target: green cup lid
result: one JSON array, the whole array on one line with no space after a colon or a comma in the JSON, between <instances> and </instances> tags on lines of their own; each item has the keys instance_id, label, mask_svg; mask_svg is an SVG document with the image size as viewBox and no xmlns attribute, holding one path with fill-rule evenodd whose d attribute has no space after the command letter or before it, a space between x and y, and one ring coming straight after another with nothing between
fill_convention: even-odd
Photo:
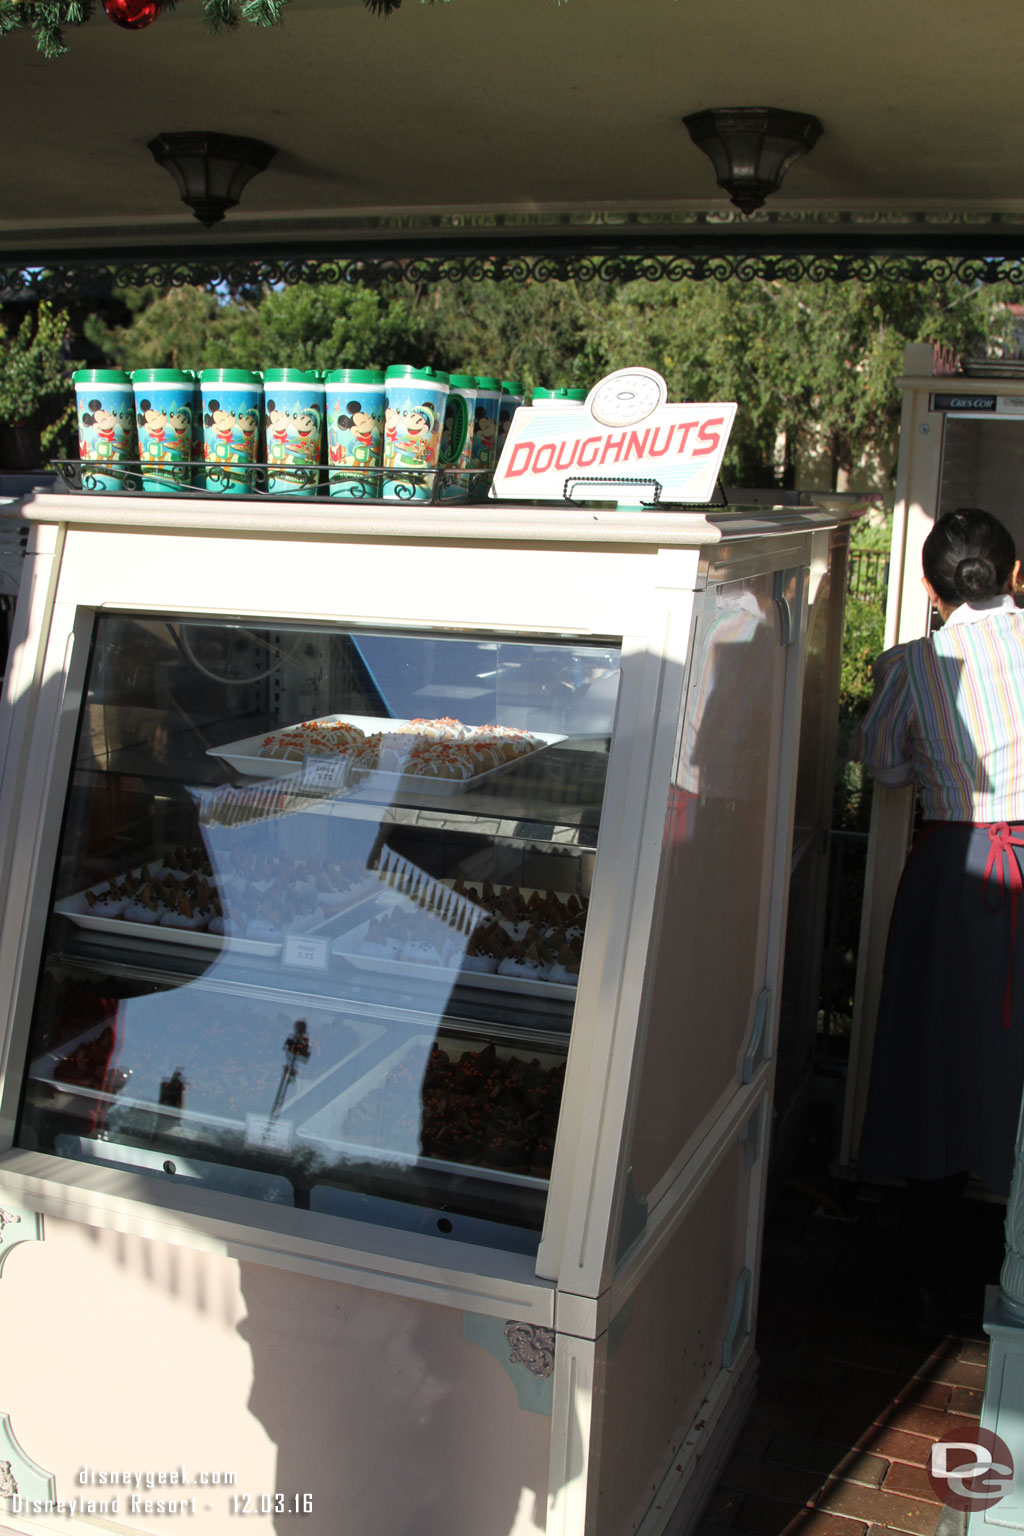
<instances>
[{"instance_id":1,"label":"green cup lid","mask_svg":"<svg viewBox=\"0 0 1024 1536\"><path fill-rule=\"evenodd\" d=\"M476 376L465 373L452 373L450 376L450 385L452 388L467 389L474 389L478 386Z\"/></svg>"},{"instance_id":2,"label":"green cup lid","mask_svg":"<svg viewBox=\"0 0 1024 1536\"><path fill-rule=\"evenodd\" d=\"M75 385L112 384L131 384L131 375L127 371L112 369L84 369L73 372L73 381Z\"/></svg>"},{"instance_id":3,"label":"green cup lid","mask_svg":"<svg viewBox=\"0 0 1024 1536\"><path fill-rule=\"evenodd\" d=\"M450 373L444 370L435 370L435 377L447 386L450 386L450 381L451 377Z\"/></svg>"},{"instance_id":4,"label":"green cup lid","mask_svg":"<svg viewBox=\"0 0 1024 1536\"><path fill-rule=\"evenodd\" d=\"M323 382L323 375L318 370L304 370L288 368L272 368L264 371L263 380L266 385L276 385L285 384L309 386L320 386Z\"/></svg>"},{"instance_id":5,"label":"green cup lid","mask_svg":"<svg viewBox=\"0 0 1024 1536\"><path fill-rule=\"evenodd\" d=\"M501 382L498 378L489 376L476 376L476 382L478 387L485 390L492 390L501 393Z\"/></svg>"},{"instance_id":6,"label":"green cup lid","mask_svg":"<svg viewBox=\"0 0 1024 1536\"><path fill-rule=\"evenodd\" d=\"M580 388L565 388L547 389L538 387L533 390L532 400L553 399L575 401L584 401L590 391Z\"/></svg>"},{"instance_id":7,"label":"green cup lid","mask_svg":"<svg viewBox=\"0 0 1024 1536\"><path fill-rule=\"evenodd\" d=\"M349 368L333 370L326 372L324 378L326 384L383 384L385 379L384 369L367 369Z\"/></svg>"},{"instance_id":8,"label":"green cup lid","mask_svg":"<svg viewBox=\"0 0 1024 1536\"><path fill-rule=\"evenodd\" d=\"M203 369L200 374L200 383L204 386L220 386L226 384L236 384L247 385L258 388L261 382L260 377L256 372L244 369Z\"/></svg>"},{"instance_id":9,"label":"green cup lid","mask_svg":"<svg viewBox=\"0 0 1024 1536\"><path fill-rule=\"evenodd\" d=\"M404 379L428 381L437 385L447 384L447 379L442 377L429 366L421 367L416 367L412 365L399 364L389 366L386 373L386 380L395 379L396 381Z\"/></svg>"},{"instance_id":10,"label":"green cup lid","mask_svg":"<svg viewBox=\"0 0 1024 1536\"><path fill-rule=\"evenodd\" d=\"M501 381L502 392L521 397L525 391L524 385L518 381L505 379Z\"/></svg>"},{"instance_id":11,"label":"green cup lid","mask_svg":"<svg viewBox=\"0 0 1024 1536\"><path fill-rule=\"evenodd\" d=\"M133 370L132 379L134 385L148 385L164 383L171 384L185 384L192 385L194 376L187 370L168 368L154 368Z\"/></svg>"}]
</instances>

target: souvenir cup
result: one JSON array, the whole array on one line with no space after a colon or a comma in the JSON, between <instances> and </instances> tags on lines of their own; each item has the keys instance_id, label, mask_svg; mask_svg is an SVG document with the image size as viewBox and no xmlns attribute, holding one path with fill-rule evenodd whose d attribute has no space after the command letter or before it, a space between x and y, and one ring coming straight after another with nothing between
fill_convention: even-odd
<instances>
[{"instance_id":1,"label":"souvenir cup","mask_svg":"<svg viewBox=\"0 0 1024 1536\"><path fill-rule=\"evenodd\" d=\"M499 422L502 391L500 379L478 375L476 400L474 410L474 426L470 465L472 470L477 471L472 477L474 497L481 498L486 494L488 473L493 472L497 459Z\"/></svg>"},{"instance_id":2,"label":"souvenir cup","mask_svg":"<svg viewBox=\"0 0 1024 1536\"><path fill-rule=\"evenodd\" d=\"M546 408L575 404L585 401L589 392L585 389L573 388L564 388L548 389L539 387L532 390L531 405L542 405Z\"/></svg>"},{"instance_id":3,"label":"souvenir cup","mask_svg":"<svg viewBox=\"0 0 1024 1536\"><path fill-rule=\"evenodd\" d=\"M514 380L502 380L502 396L499 407L499 417L497 451L497 458L499 458L509 431L515 410L525 404L525 387L521 382Z\"/></svg>"},{"instance_id":4,"label":"souvenir cup","mask_svg":"<svg viewBox=\"0 0 1024 1536\"><path fill-rule=\"evenodd\" d=\"M369 472L381 464L383 435L385 377L383 370L367 369L340 369L326 373L325 380L327 450L330 495L352 499L380 496L380 475ZM351 472L344 474L338 466L347 466Z\"/></svg>"},{"instance_id":5,"label":"souvenir cup","mask_svg":"<svg viewBox=\"0 0 1024 1536\"><path fill-rule=\"evenodd\" d=\"M137 432L144 492L175 492L190 487L194 426L194 380L191 373L176 369L146 369L133 372Z\"/></svg>"},{"instance_id":6,"label":"souvenir cup","mask_svg":"<svg viewBox=\"0 0 1024 1536\"><path fill-rule=\"evenodd\" d=\"M449 388L439 452L439 465L449 471L443 478L440 494L443 499L466 499L470 493L473 478L466 473L456 474L455 470L468 471L470 463L477 389L475 375L454 373L449 376Z\"/></svg>"},{"instance_id":7,"label":"souvenir cup","mask_svg":"<svg viewBox=\"0 0 1024 1536\"><path fill-rule=\"evenodd\" d=\"M415 368L408 365L395 365L388 368L385 383L385 414L383 460L383 497L391 501L429 500L432 495L448 391L447 375L440 376L430 368Z\"/></svg>"},{"instance_id":8,"label":"souvenir cup","mask_svg":"<svg viewBox=\"0 0 1024 1536\"><path fill-rule=\"evenodd\" d=\"M254 489L252 465L259 461L259 428L262 400L262 388L258 374L246 369L208 369L201 372L200 381L203 433L204 482L206 490L220 494L246 495Z\"/></svg>"},{"instance_id":9,"label":"souvenir cup","mask_svg":"<svg viewBox=\"0 0 1024 1536\"><path fill-rule=\"evenodd\" d=\"M111 369L77 370L73 376L75 390L82 486L84 490L95 492L123 490L130 464L136 459L135 409L131 378L127 372Z\"/></svg>"},{"instance_id":10,"label":"souvenir cup","mask_svg":"<svg viewBox=\"0 0 1024 1536\"><path fill-rule=\"evenodd\" d=\"M192 485L200 486L204 484L204 472L197 467L203 461L204 453L202 398L199 373L194 370L185 370L189 373L192 383L192 406L193 424L191 450L191 457L193 464Z\"/></svg>"},{"instance_id":11,"label":"souvenir cup","mask_svg":"<svg viewBox=\"0 0 1024 1536\"><path fill-rule=\"evenodd\" d=\"M319 489L325 403L325 389L322 376L319 372L285 368L266 370L263 377L265 430L268 471L268 490L275 494L316 495Z\"/></svg>"}]
</instances>

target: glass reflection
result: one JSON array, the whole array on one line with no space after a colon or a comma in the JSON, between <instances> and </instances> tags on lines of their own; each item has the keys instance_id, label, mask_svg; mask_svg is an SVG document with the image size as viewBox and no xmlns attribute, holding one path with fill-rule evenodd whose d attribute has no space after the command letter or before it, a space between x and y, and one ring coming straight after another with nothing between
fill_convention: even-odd
<instances>
[{"instance_id":1,"label":"glass reflection","mask_svg":"<svg viewBox=\"0 0 1024 1536\"><path fill-rule=\"evenodd\" d=\"M409 1224L408 1208L447 1213L438 1229L488 1240L494 1222L538 1231L555 1139L567 1041L585 943L586 918L618 682L617 646L266 627L102 615L98 618L43 957L19 1130L20 1145L285 1203Z\"/></svg>"}]
</instances>

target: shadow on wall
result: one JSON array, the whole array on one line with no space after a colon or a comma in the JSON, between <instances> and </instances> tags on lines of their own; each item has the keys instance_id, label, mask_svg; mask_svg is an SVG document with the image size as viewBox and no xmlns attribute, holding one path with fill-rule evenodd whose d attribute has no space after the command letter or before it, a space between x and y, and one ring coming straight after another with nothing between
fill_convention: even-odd
<instances>
[{"instance_id":1,"label":"shadow on wall","mask_svg":"<svg viewBox=\"0 0 1024 1536\"><path fill-rule=\"evenodd\" d=\"M514 1386L502 1365L462 1336L462 1314L456 1309L252 1264L241 1264L240 1279L248 1314L237 1330L252 1350L253 1384L248 1407L278 1448L276 1487L288 1499L310 1493L314 1509L302 1528L313 1536L451 1536L529 1536L544 1530L551 1418L518 1408ZM294 1520L282 1513L273 1526L281 1535L294 1530Z\"/></svg>"}]
</instances>

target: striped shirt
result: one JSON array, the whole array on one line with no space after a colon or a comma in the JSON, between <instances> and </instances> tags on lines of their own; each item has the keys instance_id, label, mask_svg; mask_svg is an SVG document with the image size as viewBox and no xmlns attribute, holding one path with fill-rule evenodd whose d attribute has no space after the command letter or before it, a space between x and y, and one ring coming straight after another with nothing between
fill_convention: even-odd
<instances>
[{"instance_id":1,"label":"striped shirt","mask_svg":"<svg viewBox=\"0 0 1024 1536\"><path fill-rule=\"evenodd\" d=\"M1009 594L983 602L958 606L935 635L896 646L880 655L875 664L875 695L851 745L851 758L862 761L875 780L889 786L917 782L922 814L928 820L1024 823L1024 616Z\"/></svg>"}]
</instances>

